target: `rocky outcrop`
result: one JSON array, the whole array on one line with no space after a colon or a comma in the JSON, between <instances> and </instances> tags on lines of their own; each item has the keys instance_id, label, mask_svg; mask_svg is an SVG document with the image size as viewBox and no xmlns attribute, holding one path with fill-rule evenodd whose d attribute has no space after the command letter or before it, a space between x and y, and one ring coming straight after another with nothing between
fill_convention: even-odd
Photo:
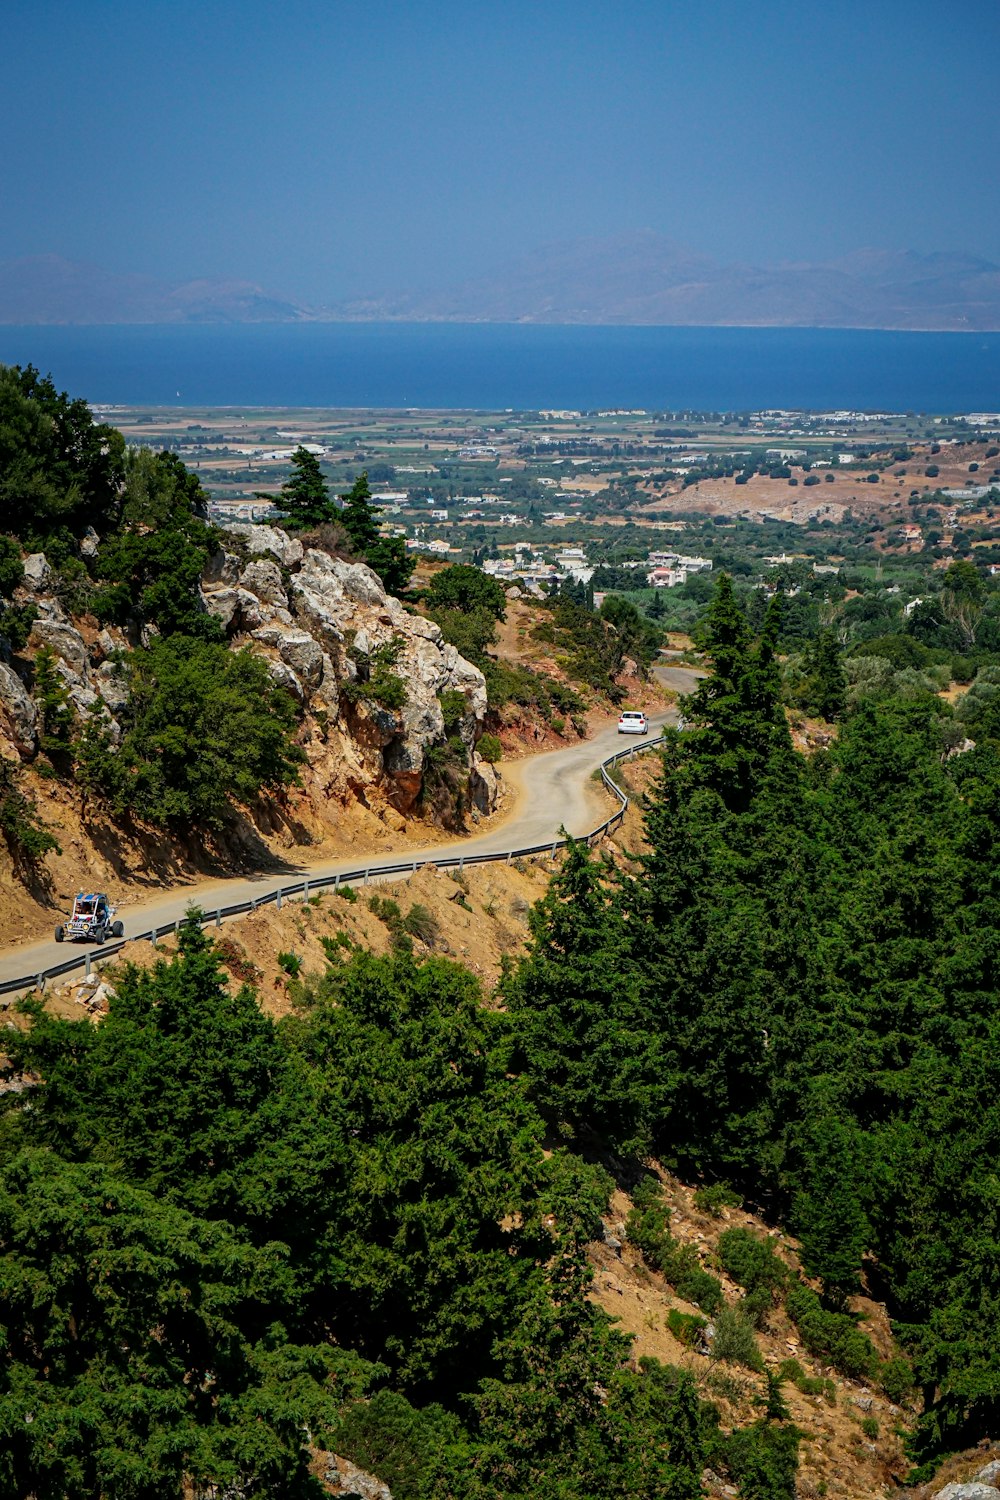
<instances>
[{"instance_id":1,"label":"rocky outcrop","mask_svg":"<svg viewBox=\"0 0 1000 1500\"><path fill-rule=\"evenodd\" d=\"M410 814L421 794L428 750L447 738L440 695L449 693L449 733L463 744L471 804L483 814L496 806L497 778L493 769L474 756L475 739L488 705L484 675L444 641L438 624L411 613L384 589L378 576L364 564L333 558L276 528L243 524L226 532L227 542L209 559L200 584L201 607L218 621L234 648L247 646L267 660L270 673L300 705L300 737L308 757L301 792L295 791L296 813L310 826L330 826L334 805L361 802L377 813L386 808ZM41 552L28 557L19 598L36 608L28 655L48 646L54 653L73 708L82 720L98 714L110 728L112 747L120 738L118 717L126 707L126 682L115 654L152 640L154 628L94 630L68 617L54 590L54 574L45 556ZM8 744L26 759L37 749L37 707L25 682L12 667L0 664L0 711L8 729ZM400 679L384 693L386 673ZM304 798L312 801L312 815L300 806ZM373 672L377 677L370 692L365 689Z\"/></svg>"},{"instance_id":2,"label":"rocky outcrop","mask_svg":"<svg viewBox=\"0 0 1000 1500\"><path fill-rule=\"evenodd\" d=\"M499 794L499 776L493 765L478 754L473 753L473 764L469 780L469 793L472 804L481 814L487 815L493 812L497 805Z\"/></svg>"},{"instance_id":3,"label":"rocky outcrop","mask_svg":"<svg viewBox=\"0 0 1000 1500\"><path fill-rule=\"evenodd\" d=\"M263 602L287 608L288 599L283 587L281 573L276 563L257 559L247 565L240 576L240 584L243 589L254 595Z\"/></svg>"},{"instance_id":4,"label":"rocky outcrop","mask_svg":"<svg viewBox=\"0 0 1000 1500\"><path fill-rule=\"evenodd\" d=\"M1000 1500L1000 1490L990 1484L974 1481L967 1483L952 1483L947 1485L934 1496L932 1500Z\"/></svg>"},{"instance_id":5,"label":"rocky outcrop","mask_svg":"<svg viewBox=\"0 0 1000 1500\"><path fill-rule=\"evenodd\" d=\"M28 756L35 750L38 713L34 701L19 677L9 666L0 661L0 708L7 723L13 747L23 755Z\"/></svg>"},{"instance_id":6,"label":"rocky outcrop","mask_svg":"<svg viewBox=\"0 0 1000 1500\"><path fill-rule=\"evenodd\" d=\"M377 575L365 565L336 559L317 549L302 550L301 543L273 528L241 526L238 530L252 559L241 571L238 589L205 587L206 604L233 634L248 633L254 646L273 660L275 676L320 717L322 733L312 738L308 753L317 762L330 759L331 743L350 748L343 757L345 775L377 786L397 810L410 811L420 792L427 749L446 737L440 694L450 690L461 694L467 706L458 728L470 758L478 726L488 707L483 674L444 641L437 624L409 613L399 601L386 593ZM397 655L391 669L405 684L405 701L399 709L387 709L362 692L345 697L341 686L355 680L379 648L391 644ZM489 777L480 780L476 805L486 810L496 803ZM243 595L253 591L261 621L252 626ZM279 662L295 676L285 680ZM282 576L273 556L287 570Z\"/></svg>"},{"instance_id":7,"label":"rocky outcrop","mask_svg":"<svg viewBox=\"0 0 1000 1500\"><path fill-rule=\"evenodd\" d=\"M325 1487L340 1500L392 1500L391 1491L386 1484L374 1476L360 1469L349 1460L336 1456L330 1456L323 1469L322 1477Z\"/></svg>"},{"instance_id":8,"label":"rocky outcrop","mask_svg":"<svg viewBox=\"0 0 1000 1500\"><path fill-rule=\"evenodd\" d=\"M25 585L32 590L38 590L44 588L52 579L52 570L43 552L28 555L23 564Z\"/></svg>"},{"instance_id":9,"label":"rocky outcrop","mask_svg":"<svg viewBox=\"0 0 1000 1500\"><path fill-rule=\"evenodd\" d=\"M89 658L88 649L81 634L70 625L40 618L33 624L30 643L36 647L49 647L60 661L66 664L77 678L83 678L87 671Z\"/></svg>"},{"instance_id":10,"label":"rocky outcrop","mask_svg":"<svg viewBox=\"0 0 1000 1500\"><path fill-rule=\"evenodd\" d=\"M250 523L238 523L229 528L230 533L243 537L248 552L252 555L269 555L275 558L282 566L290 568L298 565L303 560L304 550L301 542L279 529Z\"/></svg>"}]
</instances>

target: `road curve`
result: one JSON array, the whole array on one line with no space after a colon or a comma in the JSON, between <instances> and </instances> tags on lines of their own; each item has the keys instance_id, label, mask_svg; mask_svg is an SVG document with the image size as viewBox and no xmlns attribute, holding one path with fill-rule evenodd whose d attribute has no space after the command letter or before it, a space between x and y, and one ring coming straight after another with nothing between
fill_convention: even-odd
<instances>
[{"instance_id":1,"label":"road curve","mask_svg":"<svg viewBox=\"0 0 1000 1500\"><path fill-rule=\"evenodd\" d=\"M597 826L607 814L605 795L591 778L594 770L615 751L637 743L611 727L588 741L505 765L504 777L517 793L514 814L489 832L443 845L413 846L371 857L369 868L373 875L403 859L444 858L503 852L556 840L561 828L578 837ZM274 872L177 887L164 894L119 908L127 936L178 921L193 902L207 910L259 899L278 888L294 884L296 878L320 879L355 869L367 858L357 853L320 864L306 864L277 876ZM75 947L49 939L0 950L0 984L47 970L74 955ZM675 710L650 717L650 732L677 720ZM102 949L86 944L86 950L97 958ZM671 669L671 679L678 677L680 669ZM689 684L693 687L695 674L689 673Z\"/></svg>"}]
</instances>

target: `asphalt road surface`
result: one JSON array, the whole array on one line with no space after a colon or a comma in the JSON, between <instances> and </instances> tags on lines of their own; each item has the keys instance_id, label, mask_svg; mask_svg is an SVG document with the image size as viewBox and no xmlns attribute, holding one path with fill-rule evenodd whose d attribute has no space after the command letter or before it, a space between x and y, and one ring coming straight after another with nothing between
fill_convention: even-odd
<instances>
[{"instance_id":1,"label":"asphalt road surface","mask_svg":"<svg viewBox=\"0 0 1000 1500\"><path fill-rule=\"evenodd\" d=\"M588 741L505 765L503 775L516 792L514 812L492 831L444 845L416 846L406 842L398 851L369 856L356 854L320 864L305 865L289 871L183 885L148 899L120 906L118 916L124 922L126 938L178 921L193 902L207 911L256 898L305 878L320 878L360 868L369 859L372 874L403 859L459 857L529 847L558 838L560 827L579 837L600 824L609 813L608 797L591 778L595 768L616 751L636 742L632 737L620 736L613 726ZM0 983L41 972L70 958L77 949L50 939L0 950ZM676 691L691 691L698 674L689 669L666 667L654 669L659 679ZM650 738L663 725L677 720L675 710L650 717ZM102 950L95 944L78 947L98 957Z\"/></svg>"}]
</instances>

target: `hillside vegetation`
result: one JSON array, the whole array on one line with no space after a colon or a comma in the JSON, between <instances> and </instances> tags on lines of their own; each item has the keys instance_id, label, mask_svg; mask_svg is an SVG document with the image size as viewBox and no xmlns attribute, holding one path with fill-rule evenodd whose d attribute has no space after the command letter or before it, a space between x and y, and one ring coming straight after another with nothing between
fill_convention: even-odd
<instances>
[{"instance_id":1,"label":"hillside vegetation","mask_svg":"<svg viewBox=\"0 0 1000 1500\"><path fill-rule=\"evenodd\" d=\"M902 1438L918 1482L949 1452L992 1437L1000 1415L996 1230L1000 736L988 664L961 700L895 638L864 634L866 669L838 634L821 628L790 651L787 597L744 605L724 574L698 627L710 668L648 782L633 848L596 854L574 844L528 913L529 874L500 913L501 892L423 874L412 894L344 891L266 920L299 938L262 963L230 933L213 942L192 914L175 947L113 973L101 1016L79 1020L34 998L18 1014L0 1089L0 1498L321 1495L335 1455L377 1476L401 1500L671 1500L737 1493L748 1500L863 1494L902 1475ZM444 783L482 724L486 679L442 634L482 626L484 661L504 602L465 573L437 574L420 618L386 595L372 570L282 531L267 532L279 562L226 550L201 519L189 476L168 457L121 451L77 412L93 481L22 462L16 422L4 438L8 481L33 497L34 533L11 500L6 554L8 675L31 683L28 707L4 679L26 760L121 816L210 826L253 792L313 770L321 714L376 752L412 804L430 767ZM21 764L7 758L0 825L28 871L47 855ZM994 615L994 593L974 567L948 574L934 631L978 629ZM124 643L95 666L68 635L61 590ZM549 644L607 670L571 601L554 601ZM22 372L8 407L50 402L45 442L73 412ZM407 716L421 680L437 715L421 741ZM831 1488L833 1443L847 1445L858 1489ZM115 716L84 713L94 679L115 685ZM809 713L819 750L800 752L788 720ZM40 553L51 576L40 593L19 580ZM626 612L596 628L631 633L641 660L642 632ZM202 737L214 753L195 765L189 747ZM101 489L112 463L117 511Z\"/></svg>"}]
</instances>

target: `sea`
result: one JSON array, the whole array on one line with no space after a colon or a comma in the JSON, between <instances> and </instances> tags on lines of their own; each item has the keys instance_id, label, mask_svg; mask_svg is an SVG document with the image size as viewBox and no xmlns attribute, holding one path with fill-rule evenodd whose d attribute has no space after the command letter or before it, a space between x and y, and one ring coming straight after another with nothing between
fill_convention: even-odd
<instances>
[{"instance_id":1,"label":"sea","mask_svg":"<svg viewBox=\"0 0 1000 1500\"><path fill-rule=\"evenodd\" d=\"M67 391L97 404L227 407L437 409L499 411L634 409L657 411L747 411L776 408L957 414L1000 411L1000 333L949 333L783 328L591 326L413 323L308 323L235 325L0 326L0 363L33 364Z\"/></svg>"}]
</instances>

